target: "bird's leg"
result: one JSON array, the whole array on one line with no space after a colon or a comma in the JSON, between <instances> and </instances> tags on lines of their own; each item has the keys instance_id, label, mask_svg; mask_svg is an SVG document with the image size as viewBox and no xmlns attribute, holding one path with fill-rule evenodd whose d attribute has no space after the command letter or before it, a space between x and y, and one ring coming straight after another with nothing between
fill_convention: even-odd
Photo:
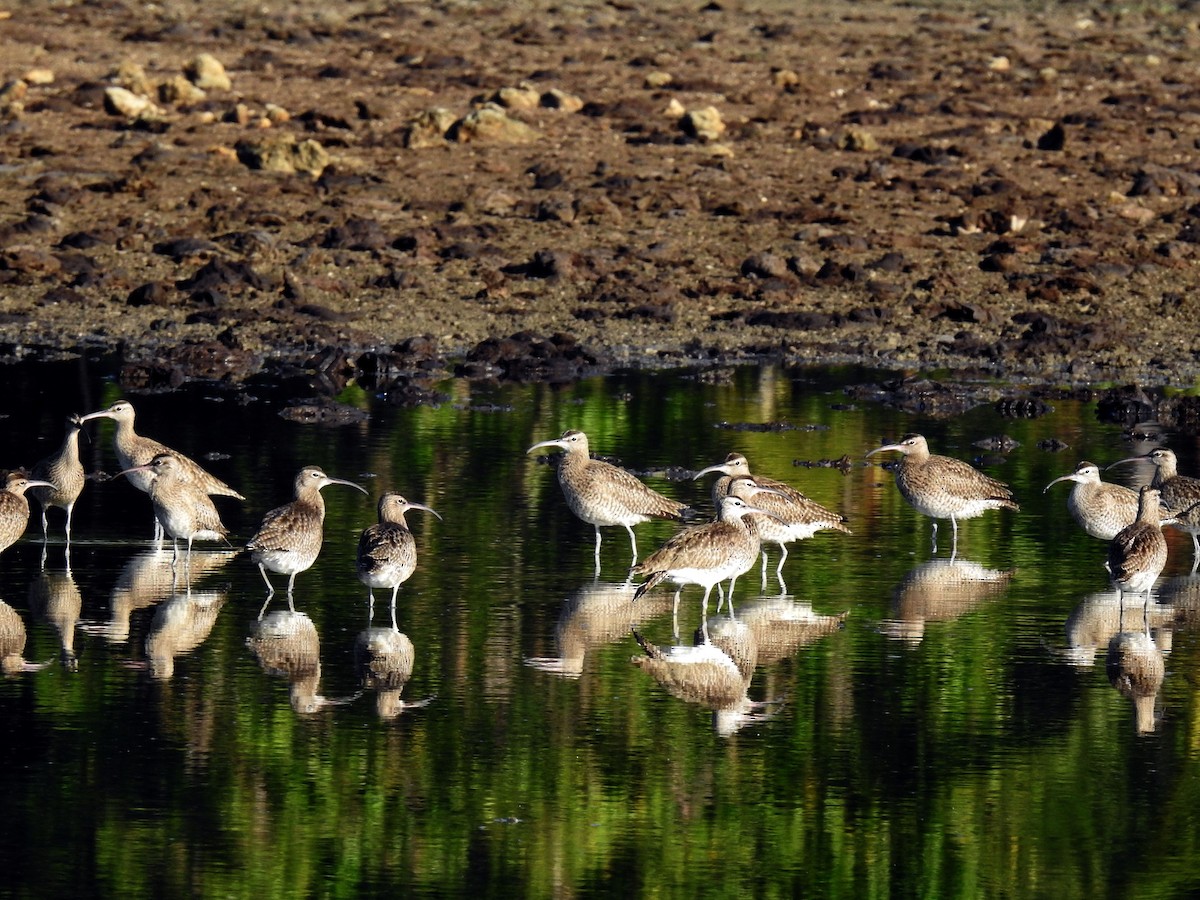
<instances>
[{"instance_id":1,"label":"bird's leg","mask_svg":"<svg viewBox=\"0 0 1200 900\"><path fill-rule=\"evenodd\" d=\"M595 534L595 546L594 553L596 578L598 579L601 565L600 561L601 535L599 526L594 526Z\"/></svg>"},{"instance_id":2,"label":"bird's leg","mask_svg":"<svg viewBox=\"0 0 1200 900\"><path fill-rule=\"evenodd\" d=\"M736 582L738 576L734 575L730 580L729 585L729 589L727 597L730 606L732 609L733 596L734 590L734 586Z\"/></svg>"},{"instance_id":3,"label":"bird's leg","mask_svg":"<svg viewBox=\"0 0 1200 900\"><path fill-rule=\"evenodd\" d=\"M787 594L787 586L782 575L782 572L778 572L778 580L780 587L781 596Z\"/></svg>"},{"instance_id":4,"label":"bird's leg","mask_svg":"<svg viewBox=\"0 0 1200 900\"><path fill-rule=\"evenodd\" d=\"M725 598L723 583L718 582L716 586L719 593L719 598L717 612L720 612L724 604Z\"/></svg>"},{"instance_id":5,"label":"bird's leg","mask_svg":"<svg viewBox=\"0 0 1200 900\"><path fill-rule=\"evenodd\" d=\"M702 602L702 621L706 623L707 619L707 612L709 597L712 589L712 585L706 586Z\"/></svg>"},{"instance_id":6,"label":"bird's leg","mask_svg":"<svg viewBox=\"0 0 1200 900\"><path fill-rule=\"evenodd\" d=\"M788 556L788 551L786 545L780 542L779 546L781 550L781 558L777 567L777 574L782 582L782 571L784 563Z\"/></svg>"},{"instance_id":7,"label":"bird's leg","mask_svg":"<svg viewBox=\"0 0 1200 900\"><path fill-rule=\"evenodd\" d=\"M274 594L274 589L266 573L265 565L259 564L259 567L262 577L268 588L268 601L270 596Z\"/></svg>"},{"instance_id":8,"label":"bird's leg","mask_svg":"<svg viewBox=\"0 0 1200 900\"><path fill-rule=\"evenodd\" d=\"M767 575L767 553L764 546L760 550L760 554L762 559L761 578L761 592L766 593Z\"/></svg>"},{"instance_id":9,"label":"bird's leg","mask_svg":"<svg viewBox=\"0 0 1200 900\"><path fill-rule=\"evenodd\" d=\"M631 542L632 560L631 565L636 564L638 553L637 555L636 538L632 526L627 524L625 526L629 534Z\"/></svg>"},{"instance_id":10,"label":"bird's leg","mask_svg":"<svg viewBox=\"0 0 1200 900\"><path fill-rule=\"evenodd\" d=\"M931 539L931 552L936 555L937 551L937 538L938 524L936 520L933 520L932 524Z\"/></svg>"},{"instance_id":11,"label":"bird's leg","mask_svg":"<svg viewBox=\"0 0 1200 900\"><path fill-rule=\"evenodd\" d=\"M65 532L66 542L69 547L70 543L71 527L73 508L73 502L66 507L66 521Z\"/></svg>"},{"instance_id":12,"label":"bird's leg","mask_svg":"<svg viewBox=\"0 0 1200 900\"><path fill-rule=\"evenodd\" d=\"M48 550L47 544L44 539L41 552L40 567L43 572L46 566Z\"/></svg>"},{"instance_id":13,"label":"bird's leg","mask_svg":"<svg viewBox=\"0 0 1200 900\"><path fill-rule=\"evenodd\" d=\"M1197 533L1193 532L1191 536L1192 536L1194 548L1193 565L1191 570L1191 574L1195 574L1198 568L1200 568L1200 537L1198 537Z\"/></svg>"},{"instance_id":14,"label":"bird's leg","mask_svg":"<svg viewBox=\"0 0 1200 900\"><path fill-rule=\"evenodd\" d=\"M678 614L678 610L682 586L678 586L674 595L673 604L673 638L676 643L679 639Z\"/></svg>"},{"instance_id":15,"label":"bird's leg","mask_svg":"<svg viewBox=\"0 0 1200 900\"><path fill-rule=\"evenodd\" d=\"M161 549L164 537L164 531L161 523L155 515L154 524L154 544Z\"/></svg>"},{"instance_id":16,"label":"bird's leg","mask_svg":"<svg viewBox=\"0 0 1200 900\"><path fill-rule=\"evenodd\" d=\"M394 585L391 600L391 623L394 631L399 631L396 616L396 610L398 589L399 585Z\"/></svg>"},{"instance_id":17,"label":"bird's leg","mask_svg":"<svg viewBox=\"0 0 1200 900\"><path fill-rule=\"evenodd\" d=\"M44 505L41 506L41 522L43 534L43 543L45 544L48 539L48 528L47 507Z\"/></svg>"},{"instance_id":18,"label":"bird's leg","mask_svg":"<svg viewBox=\"0 0 1200 900\"><path fill-rule=\"evenodd\" d=\"M258 618L260 621L263 617L272 598L272 594L270 592L266 598L258 616Z\"/></svg>"}]
</instances>

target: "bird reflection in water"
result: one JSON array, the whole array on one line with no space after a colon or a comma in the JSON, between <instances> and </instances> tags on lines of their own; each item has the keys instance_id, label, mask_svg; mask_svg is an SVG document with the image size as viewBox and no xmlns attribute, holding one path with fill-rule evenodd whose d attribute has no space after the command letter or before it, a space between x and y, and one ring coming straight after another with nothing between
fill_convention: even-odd
<instances>
[{"instance_id":1,"label":"bird reflection in water","mask_svg":"<svg viewBox=\"0 0 1200 900\"><path fill-rule=\"evenodd\" d=\"M922 640L927 622L952 620L1001 595L1007 587L1013 575L1013 570L993 570L965 558L933 558L909 571L894 591L891 608L892 618L881 621L881 630L886 636L915 645Z\"/></svg>"},{"instance_id":2,"label":"bird reflection in water","mask_svg":"<svg viewBox=\"0 0 1200 900\"><path fill-rule=\"evenodd\" d=\"M136 553L124 566L112 591L110 602L110 617L108 623L88 623L81 626L89 633L97 634L114 643L129 640L131 615L140 610L147 608L177 593L186 593L204 577L219 571L233 559L236 553L228 550L194 551L188 577L182 578L172 565L172 553L160 546Z\"/></svg>"},{"instance_id":3,"label":"bird reflection in water","mask_svg":"<svg viewBox=\"0 0 1200 900\"><path fill-rule=\"evenodd\" d=\"M173 677L176 658L192 652L208 638L227 599L227 591L190 592L175 594L157 608L145 641L145 650L151 677L157 680L165 680Z\"/></svg>"},{"instance_id":4,"label":"bird reflection in water","mask_svg":"<svg viewBox=\"0 0 1200 900\"><path fill-rule=\"evenodd\" d=\"M303 715L312 714L329 707L348 703L357 698L360 693L341 699L327 698L318 694L321 673L319 636L314 624L307 614L290 610L277 610L253 620L246 644L266 674L284 677L289 683L290 702L295 712Z\"/></svg>"},{"instance_id":5,"label":"bird reflection in water","mask_svg":"<svg viewBox=\"0 0 1200 900\"><path fill-rule=\"evenodd\" d=\"M82 608L82 596L74 580L68 563L67 569L56 571L49 570L43 567L30 584L29 593L29 605L34 614L54 627L59 634L61 650L60 658L63 667L70 671L77 671L77 661L75 649L75 634Z\"/></svg>"},{"instance_id":6,"label":"bird reflection in water","mask_svg":"<svg viewBox=\"0 0 1200 900\"><path fill-rule=\"evenodd\" d=\"M1163 682L1165 673L1164 655L1152 638L1149 615L1150 601L1147 595L1140 615L1130 608L1128 617L1137 622L1130 622L1123 616L1120 631L1109 640L1106 657L1106 672L1112 687L1134 703L1136 732L1140 734L1152 733L1155 729L1158 717L1155 709L1156 699ZM1126 631L1126 624L1133 627ZM1123 603L1122 614L1126 610Z\"/></svg>"},{"instance_id":7,"label":"bird reflection in water","mask_svg":"<svg viewBox=\"0 0 1200 900\"><path fill-rule=\"evenodd\" d=\"M1146 604L1143 597L1134 597L1122 604L1120 591L1110 590L1088 594L1073 610L1066 623L1066 648L1058 654L1071 664L1081 667L1088 667L1094 664L1099 651L1109 645L1110 640L1120 632L1129 612L1137 609L1136 615L1145 617L1151 628L1158 629L1159 637L1169 641L1170 627L1178 615L1176 610L1161 603Z\"/></svg>"},{"instance_id":8,"label":"bird reflection in water","mask_svg":"<svg viewBox=\"0 0 1200 900\"><path fill-rule=\"evenodd\" d=\"M376 711L381 719L393 719L405 710L423 708L433 701L434 696L418 701L403 701L401 694L411 676L415 658L415 649L410 639L395 627L368 627L357 635L354 648L354 665L364 690L376 691Z\"/></svg>"},{"instance_id":9,"label":"bird reflection in water","mask_svg":"<svg viewBox=\"0 0 1200 900\"><path fill-rule=\"evenodd\" d=\"M672 607L669 596L662 593L646 595L635 604L633 600L637 585L630 582L589 581L573 592L564 601L555 631L555 647L557 655L553 657L529 657L524 660L526 665L544 672L569 678L577 678L582 675L585 658L590 650L626 639L631 628L643 620L665 614Z\"/></svg>"},{"instance_id":10,"label":"bird reflection in water","mask_svg":"<svg viewBox=\"0 0 1200 900\"><path fill-rule=\"evenodd\" d=\"M850 611L829 615L815 614L810 601L801 601L786 593L771 597L762 597L744 606L738 613L738 621L750 629L757 645L759 666L766 666L791 657L801 648L842 629Z\"/></svg>"},{"instance_id":11,"label":"bird reflection in water","mask_svg":"<svg viewBox=\"0 0 1200 900\"><path fill-rule=\"evenodd\" d=\"M631 663L646 672L674 697L712 709L714 731L725 737L752 723L764 721L772 715L772 702L756 702L749 698L748 689L758 658L758 647L753 630L735 619L723 618L710 624L707 640L701 635L693 646L679 645L661 647L652 643L634 630L633 634L644 654L631 658Z\"/></svg>"},{"instance_id":12,"label":"bird reflection in water","mask_svg":"<svg viewBox=\"0 0 1200 900\"><path fill-rule=\"evenodd\" d=\"M23 655L27 638L27 633L23 620L13 607L0 599L0 670L6 677L23 673L37 671L45 667L48 663L33 663L24 659Z\"/></svg>"}]
</instances>

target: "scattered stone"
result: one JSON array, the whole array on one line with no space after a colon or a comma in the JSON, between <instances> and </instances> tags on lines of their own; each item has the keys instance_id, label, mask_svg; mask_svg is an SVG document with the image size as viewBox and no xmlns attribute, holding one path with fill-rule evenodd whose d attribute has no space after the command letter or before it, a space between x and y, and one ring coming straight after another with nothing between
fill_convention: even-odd
<instances>
[{"instance_id":1,"label":"scattered stone","mask_svg":"<svg viewBox=\"0 0 1200 900\"><path fill-rule=\"evenodd\" d=\"M742 261L740 271L743 276L761 278L788 278L789 270L787 261L782 257L774 253L764 252L755 254Z\"/></svg>"},{"instance_id":2,"label":"scattered stone","mask_svg":"<svg viewBox=\"0 0 1200 900\"><path fill-rule=\"evenodd\" d=\"M506 109L521 110L532 110L538 106L541 98L540 91L525 82L515 87L509 86L500 88L492 96L491 101Z\"/></svg>"},{"instance_id":3,"label":"scattered stone","mask_svg":"<svg viewBox=\"0 0 1200 900\"><path fill-rule=\"evenodd\" d=\"M369 421L370 415L368 411L331 400L321 400L287 407L280 411L279 415L286 420L303 424L313 424L325 426L338 426L350 424L357 424Z\"/></svg>"},{"instance_id":4,"label":"scattered stone","mask_svg":"<svg viewBox=\"0 0 1200 900\"><path fill-rule=\"evenodd\" d=\"M420 113L402 129L402 145L409 149L419 149L435 146L444 146L450 129L454 126L456 118L452 112L443 108L436 108Z\"/></svg>"},{"instance_id":5,"label":"scattered stone","mask_svg":"<svg viewBox=\"0 0 1200 900\"><path fill-rule=\"evenodd\" d=\"M0 90L0 116L7 118L18 118L24 111L24 102L28 92L28 83L20 78L6 83Z\"/></svg>"},{"instance_id":6,"label":"scattered stone","mask_svg":"<svg viewBox=\"0 0 1200 900\"><path fill-rule=\"evenodd\" d=\"M284 108L273 103L267 103L265 106L265 114L267 119L274 125L279 125L287 123L291 117L289 112Z\"/></svg>"},{"instance_id":7,"label":"scattered stone","mask_svg":"<svg viewBox=\"0 0 1200 900\"><path fill-rule=\"evenodd\" d=\"M679 119L679 127L687 136L697 140L710 142L719 140L727 128L718 110L712 106L689 110Z\"/></svg>"},{"instance_id":8,"label":"scattered stone","mask_svg":"<svg viewBox=\"0 0 1200 900\"><path fill-rule=\"evenodd\" d=\"M772 72L771 78L771 82L774 86L784 88L793 87L799 85L801 81L799 74L791 69L778 69Z\"/></svg>"},{"instance_id":9,"label":"scattered stone","mask_svg":"<svg viewBox=\"0 0 1200 900\"><path fill-rule=\"evenodd\" d=\"M498 143L519 144L528 143L538 140L541 135L535 128L509 116L500 108L489 104L473 111L452 125L447 134L449 138L460 143Z\"/></svg>"},{"instance_id":10,"label":"scattered stone","mask_svg":"<svg viewBox=\"0 0 1200 900\"><path fill-rule=\"evenodd\" d=\"M131 60L123 60L110 80L117 86L144 97L148 97L154 93L154 87L141 65Z\"/></svg>"},{"instance_id":11,"label":"scattered stone","mask_svg":"<svg viewBox=\"0 0 1200 900\"><path fill-rule=\"evenodd\" d=\"M569 113L579 112L584 106L583 100L579 97L556 88L552 88L541 95L540 100L540 105L545 108L554 109Z\"/></svg>"},{"instance_id":12,"label":"scattered stone","mask_svg":"<svg viewBox=\"0 0 1200 900\"><path fill-rule=\"evenodd\" d=\"M1037 141L1037 149L1045 151L1063 151L1065 143L1065 131L1061 123L1055 123L1054 126L1040 136Z\"/></svg>"},{"instance_id":13,"label":"scattered stone","mask_svg":"<svg viewBox=\"0 0 1200 900\"><path fill-rule=\"evenodd\" d=\"M189 81L202 90L218 90L227 91L232 88L232 83L222 63L209 53L201 53L184 66L184 73Z\"/></svg>"},{"instance_id":14,"label":"scattered stone","mask_svg":"<svg viewBox=\"0 0 1200 900\"><path fill-rule=\"evenodd\" d=\"M874 136L868 131L861 128L851 127L838 132L834 137L834 143L840 149L855 152L876 152L881 148Z\"/></svg>"},{"instance_id":15,"label":"scattered stone","mask_svg":"<svg viewBox=\"0 0 1200 900\"><path fill-rule=\"evenodd\" d=\"M672 83L673 79L671 74L663 71L653 71L646 75L644 81L645 86L652 89L661 89L666 87Z\"/></svg>"},{"instance_id":16,"label":"scattered stone","mask_svg":"<svg viewBox=\"0 0 1200 900\"><path fill-rule=\"evenodd\" d=\"M235 146L238 158L243 164L252 169L290 174L303 172L316 177L332 162L329 154L318 141L311 139L298 141L295 135L288 133L276 133L268 136L240 140Z\"/></svg>"},{"instance_id":17,"label":"scattered stone","mask_svg":"<svg viewBox=\"0 0 1200 900\"><path fill-rule=\"evenodd\" d=\"M185 105L199 103L206 98L205 92L182 75L177 75L159 85L158 94L160 102L176 105Z\"/></svg>"},{"instance_id":18,"label":"scattered stone","mask_svg":"<svg viewBox=\"0 0 1200 900\"><path fill-rule=\"evenodd\" d=\"M20 78L24 81L29 85L44 86L54 83L55 77L53 70L43 67L38 67L27 70Z\"/></svg>"},{"instance_id":19,"label":"scattered stone","mask_svg":"<svg viewBox=\"0 0 1200 900\"><path fill-rule=\"evenodd\" d=\"M124 88L113 86L107 88L104 93L104 102L106 111L112 115L120 115L132 120L147 120L161 118L165 113L147 97Z\"/></svg>"}]
</instances>

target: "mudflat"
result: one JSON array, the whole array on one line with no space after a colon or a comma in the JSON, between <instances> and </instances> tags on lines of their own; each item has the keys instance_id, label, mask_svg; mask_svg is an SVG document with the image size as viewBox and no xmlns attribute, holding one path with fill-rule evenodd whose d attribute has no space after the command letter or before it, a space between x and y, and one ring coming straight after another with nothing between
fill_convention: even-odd
<instances>
[{"instance_id":1,"label":"mudflat","mask_svg":"<svg viewBox=\"0 0 1200 900\"><path fill-rule=\"evenodd\" d=\"M4 85L0 96L0 350L11 356L97 348L118 352L147 379L240 379L280 360L373 358L379 366L459 360L467 374L499 371L520 356L526 371L564 375L613 365L681 365L762 357L920 369L949 367L1050 384L1122 381L1190 385L1199 373L1200 107L1200 17L1188 9L916 3L398 3L59 3L28 0L0 11Z\"/></svg>"}]
</instances>

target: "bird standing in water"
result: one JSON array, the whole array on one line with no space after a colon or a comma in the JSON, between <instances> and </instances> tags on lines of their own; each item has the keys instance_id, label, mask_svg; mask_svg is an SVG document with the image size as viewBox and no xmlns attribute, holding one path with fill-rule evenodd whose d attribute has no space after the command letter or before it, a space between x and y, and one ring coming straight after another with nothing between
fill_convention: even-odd
<instances>
[{"instance_id":1,"label":"bird standing in water","mask_svg":"<svg viewBox=\"0 0 1200 900\"><path fill-rule=\"evenodd\" d=\"M193 540L225 541L228 533L212 500L196 482L187 480L183 466L178 457L171 453L159 453L149 463L122 471L117 476L148 473L153 476L149 486L149 493L157 520L166 535L172 539L173 547L172 565L177 560L178 539L187 540L187 554L185 560L185 571L189 572Z\"/></svg>"},{"instance_id":2,"label":"bird standing in water","mask_svg":"<svg viewBox=\"0 0 1200 900\"><path fill-rule=\"evenodd\" d=\"M322 545L325 510L321 489L329 484L340 484L352 487L366 494L366 489L352 482L328 476L319 467L309 466L300 470L294 481L294 501L267 512L258 530L245 545L268 587L268 601L275 591L267 575L267 570L288 576L287 593L290 607L292 603L295 575L311 567L319 554Z\"/></svg>"},{"instance_id":3,"label":"bird standing in water","mask_svg":"<svg viewBox=\"0 0 1200 900\"><path fill-rule=\"evenodd\" d=\"M65 510L66 516L65 532L66 544L70 544L72 515L73 507L85 486L85 471L80 461L78 437L83 424L78 416L70 416L67 421L67 428L63 443L57 452L35 463L30 472L32 478L51 482L55 487L36 486L29 491L41 508L41 520L44 542L48 536L47 509L54 507Z\"/></svg>"},{"instance_id":4,"label":"bird standing in water","mask_svg":"<svg viewBox=\"0 0 1200 900\"><path fill-rule=\"evenodd\" d=\"M1147 486L1140 491L1137 519L1117 534L1110 545L1106 566L1114 587L1121 592L1148 593L1164 567L1167 559L1167 545L1162 530L1162 512L1159 489Z\"/></svg>"},{"instance_id":5,"label":"bird standing in water","mask_svg":"<svg viewBox=\"0 0 1200 900\"><path fill-rule=\"evenodd\" d=\"M370 613L373 618L374 588L391 588L391 610L393 627L396 626L395 614L398 589L415 571L417 556L415 540L406 523L405 516L408 510L416 509L431 513L440 519L441 515L428 506L408 500L397 493L385 493L378 502L378 523L367 528L362 532L357 550L356 567L359 579L369 588Z\"/></svg>"},{"instance_id":6,"label":"bird standing in water","mask_svg":"<svg viewBox=\"0 0 1200 900\"><path fill-rule=\"evenodd\" d=\"M933 549L936 553L937 519L950 519L953 528L952 555L957 551L958 520L976 517L991 509L1003 508L1019 511L1009 486L986 475L963 461L949 457L931 454L926 440L922 435L909 433L902 437L900 442L879 447L867 453L868 457L878 453L894 451L904 454L895 471L896 485L902 497L918 512L933 519L932 532Z\"/></svg>"},{"instance_id":7,"label":"bird standing in water","mask_svg":"<svg viewBox=\"0 0 1200 900\"><path fill-rule=\"evenodd\" d=\"M56 485L48 481L32 479L17 470L7 474L4 488L0 492L0 553L18 540L27 528L30 509L25 493L29 488L46 487L56 490Z\"/></svg>"},{"instance_id":8,"label":"bird standing in water","mask_svg":"<svg viewBox=\"0 0 1200 900\"><path fill-rule=\"evenodd\" d=\"M590 458L588 437L582 431L568 430L558 439L542 441L529 448L527 454L544 447L557 447L565 452L558 466L558 480L569 507L576 516L595 527L595 566L598 574L600 566L601 527L619 525L625 527L631 539L632 562L636 564L638 553L632 526L656 518L682 520L688 507L651 489L629 472L604 461Z\"/></svg>"},{"instance_id":9,"label":"bird standing in water","mask_svg":"<svg viewBox=\"0 0 1200 900\"><path fill-rule=\"evenodd\" d=\"M180 480L194 482L208 495L228 496L244 501L245 497L227 484L209 473L193 460L152 439L137 434L134 427L135 413L133 406L127 401L121 400L104 409L80 417L81 424L93 419L108 418L117 423L114 435L114 451L121 469L127 471L147 464L160 453L171 453L177 460ZM154 474L149 471L139 471L127 477L138 490L148 493ZM161 526L156 515L155 524L155 540L161 540L162 535Z\"/></svg>"},{"instance_id":10,"label":"bird standing in water","mask_svg":"<svg viewBox=\"0 0 1200 900\"><path fill-rule=\"evenodd\" d=\"M1102 540L1112 540L1119 531L1136 520L1139 500L1138 493L1130 488L1101 481L1099 468L1096 464L1082 460L1072 473L1055 479L1046 486L1043 493L1056 484L1066 481L1075 482L1067 501L1068 511L1087 534Z\"/></svg>"}]
</instances>

